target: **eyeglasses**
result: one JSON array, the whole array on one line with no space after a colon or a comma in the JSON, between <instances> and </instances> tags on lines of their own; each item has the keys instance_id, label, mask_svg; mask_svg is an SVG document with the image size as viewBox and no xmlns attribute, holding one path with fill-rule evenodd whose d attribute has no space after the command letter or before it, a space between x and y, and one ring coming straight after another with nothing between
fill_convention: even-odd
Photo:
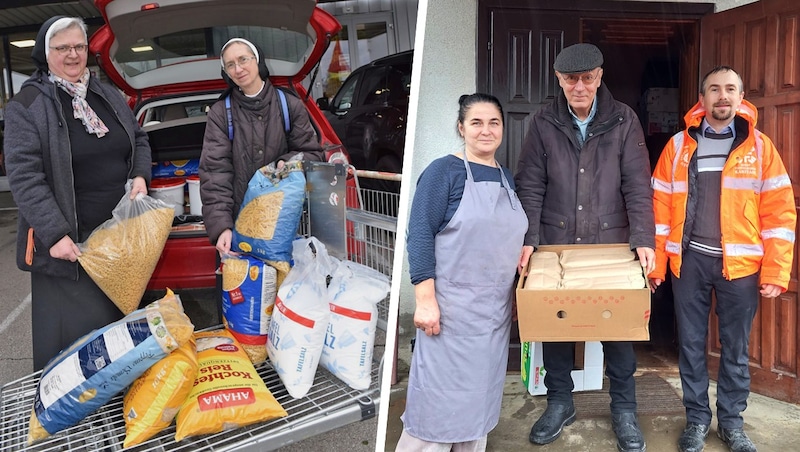
<instances>
[{"instance_id":1,"label":"eyeglasses","mask_svg":"<svg viewBox=\"0 0 800 452\"><path fill-rule=\"evenodd\" d=\"M588 73L580 74L560 74L565 83L569 85L576 85L580 79L585 85L593 83L597 79L599 75L599 69Z\"/></svg>"},{"instance_id":2,"label":"eyeglasses","mask_svg":"<svg viewBox=\"0 0 800 452\"><path fill-rule=\"evenodd\" d=\"M241 56L235 61L228 62L224 65L224 69L228 72L233 72L237 66L244 68L243 67L252 60L257 58L254 56Z\"/></svg>"},{"instance_id":3,"label":"eyeglasses","mask_svg":"<svg viewBox=\"0 0 800 452\"><path fill-rule=\"evenodd\" d=\"M88 49L88 44L78 44L73 46L66 45L62 45L54 47L51 46L50 49L54 50L60 55L67 55L73 50L78 54L85 53Z\"/></svg>"}]
</instances>

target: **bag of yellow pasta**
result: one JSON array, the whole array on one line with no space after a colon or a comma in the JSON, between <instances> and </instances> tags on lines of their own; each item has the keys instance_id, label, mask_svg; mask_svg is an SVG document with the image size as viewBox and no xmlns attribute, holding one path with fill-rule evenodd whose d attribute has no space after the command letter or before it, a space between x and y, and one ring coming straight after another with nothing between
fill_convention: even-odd
<instances>
[{"instance_id":1,"label":"bag of yellow pasta","mask_svg":"<svg viewBox=\"0 0 800 452\"><path fill-rule=\"evenodd\" d=\"M292 242L296 237L302 214L306 182L301 160L290 160L280 169L276 169L273 164L260 168L251 178L241 207L235 222L232 237L232 249L252 255L263 260L290 262L292 251Z\"/></svg>"},{"instance_id":2,"label":"bag of yellow pasta","mask_svg":"<svg viewBox=\"0 0 800 452\"><path fill-rule=\"evenodd\" d=\"M174 208L163 201L141 194L130 200L130 181L126 186L126 192L112 212L112 218L106 221L94 230L85 242L78 244L82 254L77 260L97 285L122 312L125 316L137 309L161 254L172 227L174 215Z\"/></svg>"},{"instance_id":3,"label":"bag of yellow pasta","mask_svg":"<svg viewBox=\"0 0 800 452\"><path fill-rule=\"evenodd\" d=\"M123 413L125 417L126 431L123 447L128 448L146 441L170 425L192 389L198 370L195 339L193 338L151 367L131 385L123 400Z\"/></svg>"},{"instance_id":4,"label":"bag of yellow pasta","mask_svg":"<svg viewBox=\"0 0 800 452\"><path fill-rule=\"evenodd\" d=\"M186 437L220 432L280 417L286 417L287 413L273 396L239 344L228 330L195 332L199 370L192 390L177 415L175 440L180 441Z\"/></svg>"},{"instance_id":5,"label":"bag of yellow pasta","mask_svg":"<svg viewBox=\"0 0 800 452\"><path fill-rule=\"evenodd\" d=\"M194 327L185 313L178 297L168 290L165 297L77 340L68 348L62 351L46 365L39 381L30 420L28 443L32 443L78 423L131 384L150 367L191 339Z\"/></svg>"},{"instance_id":6,"label":"bag of yellow pasta","mask_svg":"<svg viewBox=\"0 0 800 452\"><path fill-rule=\"evenodd\" d=\"M239 257L227 256L222 257L222 303L223 323L241 345L255 365L266 360L267 356L266 342L269 323L272 315L277 291L277 270L262 260L249 256L243 255Z\"/></svg>"}]
</instances>

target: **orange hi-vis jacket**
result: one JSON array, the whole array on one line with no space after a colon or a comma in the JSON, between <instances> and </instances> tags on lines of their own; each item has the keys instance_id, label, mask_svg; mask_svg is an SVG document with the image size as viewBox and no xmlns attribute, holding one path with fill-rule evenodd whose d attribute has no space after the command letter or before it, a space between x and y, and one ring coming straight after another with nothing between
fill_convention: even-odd
<instances>
[{"instance_id":1,"label":"orange hi-vis jacket","mask_svg":"<svg viewBox=\"0 0 800 452\"><path fill-rule=\"evenodd\" d=\"M786 291L791 273L795 236L796 214L791 182L779 154L771 140L756 129L757 111L751 103L743 101L736 113L735 122L747 121L746 134L743 141L738 138L744 130L736 127L738 145L730 153L721 174L720 219L723 255L723 276L729 280L743 277L760 272L760 284L774 284ZM656 231L656 269L647 276L664 280L668 259L672 273L680 278L682 254L688 243L694 218L703 213L694 211L694 203L688 201L697 189L693 184L697 170L695 151L698 145L693 135L707 112L699 102L684 117L687 128L673 136L664 148L652 177Z\"/></svg>"}]
</instances>

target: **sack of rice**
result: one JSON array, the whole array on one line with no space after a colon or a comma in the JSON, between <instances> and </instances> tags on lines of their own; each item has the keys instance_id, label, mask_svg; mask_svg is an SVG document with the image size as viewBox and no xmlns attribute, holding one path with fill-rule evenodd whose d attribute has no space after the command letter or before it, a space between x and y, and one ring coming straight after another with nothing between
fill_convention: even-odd
<instances>
[{"instance_id":1,"label":"sack of rice","mask_svg":"<svg viewBox=\"0 0 800 452\"><path fill-rule=\"evenodd\" d=\"M193 388L198 369L195 341L193 337L184 344L151 367L135 380L126 393L123 400L123 412L125 420L126 432L123 447L127 448L141 443L151 438L171 424L178 411Z\"/></svg>"},{"instance_id":2,"label":"sack of rice","mask_svg":"<svg viewBox=\"0 0 800 452\"><path fill-rule=\"evenodd\" d=\"M215 433L277 418L287 416L287 413L273 396L236 340L226 329L199 332L195 334L199 370L194 382L194 387L177 414L175 440L179 441L190 436Z\"/></svg>"},{"instance_id":3,"label":"sack of rice","mask_svg":"<svg viewBox=\"0 0 800 452\"><path fill-rule=\"evenodd\" d=\"M296 240L293 245L293 255L295 263L278 291L272 318L269 326L267 348L269 359L290 395L296 399L305 396L313 384L322 349L330 314L327 280L337 265L338 260L329 256L323 244L315 238Z\"/></svg>"},{"instance_id":4,"label":"sack of rice","mask_svg":"<svg viewBox=\"0 0 800 452\"><path fill-rule=\"evenodd\" d=\"M333 273L328 289L332 299L330 305L331 313L323 348L320 363L334 375L354 389L361 390L367 389L371 382L372 359L378 314L377 304L387 296L390 288L389 277L369 267L353 262L345 261L340 264Z\"/></svg>"},{"instance_id":5,"label":"sack of rice","mask_svg":"<svg viewBox=\"0 0 800 452\"><path fill-rule=\"evenodd\" d=\"M269 323L272 315L277 289L276 281L277 277L277 270L260 259L243 255L239 257L227 256L222 259L222 301L223 323L242 346L254 364L262 362L267 358L266 342Z\"/></svg>"},{"instance_id":6,"label":"sack of rice","mask_svg":"<svg viewBox=\"0 0 800 452\"><path fill-rule=\"evenodd\" d=\"M254 174L249 182L242 205L235 221L232 237L232 249L252 255L264 260L283 261L291 261L292 241L296 238L302 214L306 182L301 161L287 161L281 169L276 169L271 165L263 167Z\"/></svg>"},{"instance_id":7,"label":"sack of rice","mask_svg":"<svg viewBox=\"0 0 800 452\"><path fill-rule=\"evenodd\" d=\"M130 200L130 182L126 187L126 192L113 211L112 218L106 221L95 229L84 243L77 244L82 254L77 259L92 279L117 307L126 315L137 309L162 252L172 226L174 215L174 208L163 201L141 194Z\"/></svg>"},{"instance_id":8,"label":"sack of rice","mask_svg":"<svg viewBox=\"0 0 800 452\"><path fill-rule=\"evenodd\" d=\"M61 352L45 366L37 388L29 429L28 444L32 443L78 423L129 385L149 368L170 353L191 339L194 327L184 312L179 297L168 290L165 297L129 314L121 319L86 335Z\"/></svg>"}]
</instances>

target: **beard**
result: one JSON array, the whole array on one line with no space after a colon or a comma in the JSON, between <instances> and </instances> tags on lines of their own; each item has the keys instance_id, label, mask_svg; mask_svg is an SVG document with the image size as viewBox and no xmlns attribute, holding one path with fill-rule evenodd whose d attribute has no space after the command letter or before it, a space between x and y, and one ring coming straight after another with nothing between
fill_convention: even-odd
<instances>
[{"instance_id":1,"label":"beard","mask_svg":"<svg viewBox=\"0 0 800 452\"><path fill-rule=\"evenodd\" d=\"M735 113L731 105L721 105L721 107L728 107L728 110L725 112L718 110L716 105L712 109L711 114L714 119L720 121L725 121L731 118Z\"/></svg>"}]
</instances>

